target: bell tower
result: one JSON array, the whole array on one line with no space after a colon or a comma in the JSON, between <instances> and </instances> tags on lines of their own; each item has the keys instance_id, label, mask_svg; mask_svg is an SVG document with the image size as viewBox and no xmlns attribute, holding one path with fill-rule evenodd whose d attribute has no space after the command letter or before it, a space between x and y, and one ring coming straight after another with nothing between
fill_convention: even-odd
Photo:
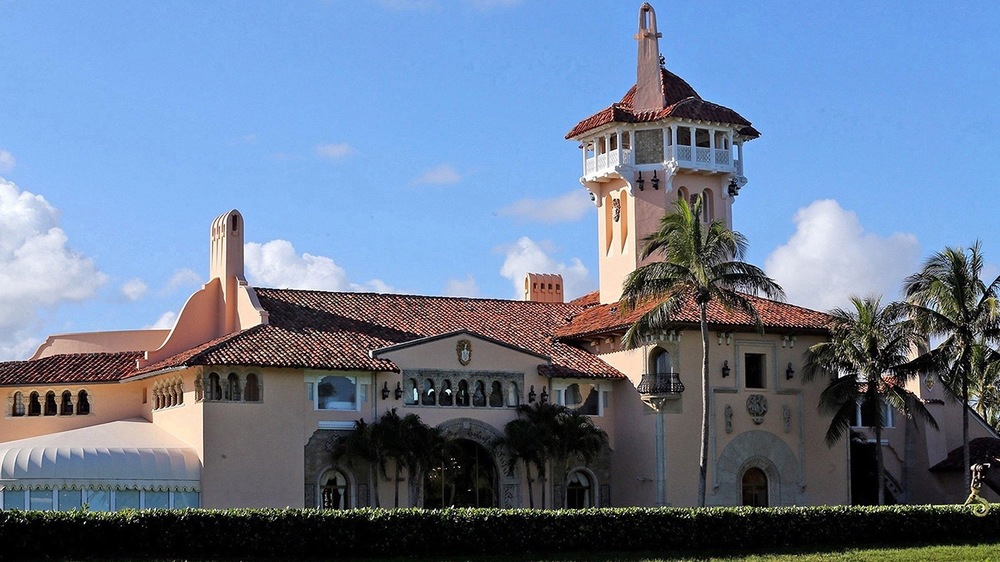
<instances>
[{"instance_id":1,"label":"bell tower","mask_svg":"<svg viewBox=\"0 0 1000 562\"><path fill-rule=\"evenodd\" d=\"M578 123L565 137L579 143L582 154L583 174L580 179L598 208L597 242L600 268L600 302L604 304L618 301L625 276L645 262L639 259L643 239L657 228L661 217L672 209L678 197L689 201L700 193L705 199L703 221L721 220L732 229L732 204L747 180L743 174L743 143L760 136L748 121L734 110L702 99L688 83L668 70L659 49L660 38L655 11L649 3L643 3L639 9L638 28L634 36L638 43L636 84L617 102Z\"/></svg>"}]
</instances>

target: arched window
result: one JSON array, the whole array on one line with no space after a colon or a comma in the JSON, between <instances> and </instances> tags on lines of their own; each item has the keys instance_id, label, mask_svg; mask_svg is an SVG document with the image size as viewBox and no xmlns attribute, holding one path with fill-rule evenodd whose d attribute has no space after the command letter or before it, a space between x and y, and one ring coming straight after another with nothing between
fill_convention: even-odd
<instances>
[{"instance_id":1,"label":"arched window","mask_svg":"<svg viewBox=\"0 0 1000 562\"><path fill-rule=\"evenodd\" d=\"M348 509L350 506L350 502L348 480L345 474L338 470L327 470L321 477L320 482L320 500L319 504L322 509Z\"/></svg>"},{"instance_id":2,"label":"arched window","mask_svg":"<svg viewBox=\"0 0 1000 562\"><path fill-rule=\"evenodd\" d=\"M222 399L222 388L219 373L212 372L209 376L209 386L207 390L209 400L213 400L217 401Z\"/></svg>"},{"instance_id":3,"label":"arched window","mask_svg":"<svg viewBox=\"0 0 1000 562\"><path fill-rule=\"evenodd\" d=\"M28 414L30 416L37 416L41 414L41 406L39 392L34 391L29 395Z\"/></svg>"},{"instance_id":4,"label":"arched window","mask_svg":"<svg viewBox=\"0 0 1000 562\"><path fill-rule=\"evenodd\" d=\"M492 407L503 407L503 397L502 386L499 381L494 381L491 386L491 390L489 398L489 405Z\"/></svg>"},{"instance_id":5,"label":"arched window","mask_svg":"<svg viewBox=\"0 0 1000 562\"><path fill-rule=\"evenodd\" d=\"M755 467L751 467L744 472L742 479L742 504L746 506L761 507L768 507L768 482L767 477L762 469Z\"/></svg>"},{"instance_id":6,"label":"arched window","mask_svg":"<svg viewBox=\"0 0 1000 562\"><path fill-rule=\"evenodd\" d=\"M73 413L72 393L68 390L66 390L61 394L60 413L62 415L72 415Z\"/></svg>"},{"instance_id":7,"label":"arched window","mask_svg":"<svg viewBox=\"0 0 1000 562\"><path fill-rule=\"evenodd\" d=\"M241 395L239 377L234 373L230 373L227 378L227 382L225 390L225 400L230 401L241 401Z\"/></svg>"},{"instance_id":8,"label":"arched window","mask_svg":"<svg viewBox=\"0 0 1000 562\"><path fill-rule=\"evenodd\" d=\"M422 395L422 405L436 405L436 393L433 380L429 379L425 379Z\"/></svg>"},{"instance_id":9,"label":"arched window","mask_svg":"<svg viewBox=\"0 0 1000 562\"><path fill-rule=\"evenodd\" d=\"M198 374L195 380L195 398L196 402L204 400L204 383L202 375Z\"/></svg>"},{"instance_id":10,"label":"arched window","mask_svg":"<svg viewBox=\"0 0 1000 562\"><path fill-rule=\"evenodd\" d=\"M14 393L13 398L11 416L24 416L26 411L23 395L20 391Z\"/></svg>"},{"instance_id":11,"label":"arched window","mask_svg":"<svg viewBox=\"0 0 1000 562\"><path fill-rule=\"evenodd\" d=\"M45 396L44 415L49 416L53 416L57 414L57 408L56 397L54 391L48 391Z\"/></svg>"},{"instance_id":12,"label":"arched window","mask_svg":"<svg viewBox=\"0 0 1000 562\"><path fill-rule=\"evenodd\" d=\"M419 390L416 379L410 379L406 380L406 389L404 403L408 405L415 405L419 403Z\"/></svg>"},{"instance_id":13,"label":"arched window","mask_svg":"<svg viewBox=\"0 0 1000 562\"><path fill-rule=\"evenodd\" d=\"M566 490L566 507L570 509L580 509L594 507L593 498L593 485L588 475L579 469L571 472L567 481Z\"/></svg>"},{"instance_id":14,"label":"arched window","mask_svg":"<svg viewBox=\"0 0 1000 562\"><path fill-rule=\"evenodd\" d=\"M507 406L511 407L515 407L520 405L520 395L518 389L517 383L511 381L508 386L508 393Z\"/></svg>"},{"instance_id":15,"label":"arched window","mask_svg":"<svg viewBox=\"0 0 1000 562\"><path fill-rule=\"evenodd\" d=\"M444 406L449 406L453 405L454 401L452 386L450 380L443 381L441 391L438 400L439 405Z\"/></svg>"},{"instance_id":16,"label":"arched window","mask_svg":"<svg viewBox=\"0 0 1000 562\"><path fill-rule=\"evenodd\" d=\"M77 407L77 415L90 415L89 393L85 390L80 390L78 394Z\"/></svg>"},{"instance_id":17,"label":"arched window","mask_svg":"<svg viewBox=\"0 0 1000 562\"><path fill-rule=\"evenodd\" d=\"M702 221L707 223L714 220L714 199L712 191L708 189L705 189L702 194L703 199L702 216Z\"/></svg>"},{"instance_id":18,"label":"arched window","mask_svg":"<svg viewBox=\"0 0 1000 562\"><path fill-rule=\"evenodd\" d=\"M246 402L258 402L261 400L260 387L259 381L257 375L253 373L247 374L244 396Z\"/></svg>"},{"instance_id":19,"label":"arched window","mask_svg":"<svg viewBox=\"0 0 1000 562\"><path fill-rule=\"evenodd\" d=\"M677 191L677 196L678 200L682 200L687 201L688 199L688 191L686 187L682 186L680 186Z\"/></svg>"},{"instance_id":20,"label":"arched window","mask_svg":"<svg viewBox=\"0 0 1000 562\"><path fill-rule=\"evenodd\" d=\"M652 372L658 374L668 374L672 372L672 361L669 352L661 348L657 347L653 351L651 355L651 364Z\"/></svg>"},{"instance_id":21,"label":"arched window","mask_svg":"<svg viewBox=\"0 0 1000 562\"><path fill-rule=\"evenodd\" d=\"M473 395L472 400L473 406L478 407L484 407L486 403L485 385L484 385L483 381L476 381L475 386L475 391Z\"/></svg>"},{"instance_id":22,"label":"arched window","mask_svg":"<svg viewBox=\"0 0 1000 562\"><path fill-rule=\"evenodd\" d=\"M464 380L460 380L458 386L458 391L456 397L456 405L462 407L469 406L470 399L469 395L469 391L468 382Z\"/></svg>"}]
</instances>

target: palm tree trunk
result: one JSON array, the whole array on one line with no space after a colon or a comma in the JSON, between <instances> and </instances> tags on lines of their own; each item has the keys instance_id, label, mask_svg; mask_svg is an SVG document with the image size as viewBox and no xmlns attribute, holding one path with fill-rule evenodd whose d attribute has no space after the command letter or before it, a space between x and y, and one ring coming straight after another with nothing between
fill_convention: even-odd
<instances>
[{"instance_id":1,"label":"palm tree trunk","mask_svg":"<svg viewBox=\"0 0 1000 562\"><path fill-rule=\"evenodd\" d=\"M527 484L529 500L529 508L534 509L533 493L532 486L532 481L530 477L530 464L528 460L524 460L525 476Z\"/></svg>"},{"instance_id":2,"label":"palm tree trunk","mask_svg":"<svg viewBox=\"0 0 1000 562\"><path fill-rule=\"evenodd\" d=\"M374 498L374 508L380 508L378 484L377 476L376 472L376 468L374 464L370 464L370 470L369 472L371 493Z\"/></svg>"},{"instance_id":3,"label":"palm tree trunk","mask_svg":"<svg viewBox=\"0 0 1000 562\"><path fill-rule=\"evenodd\" d=\"M704 507L706 503L708 446L709 434L709 364L707 314L707 304L703 303L700 306L700 323L703 351L702 371L701 375L702 389L702 411L701 444L699 463L698 502L698 507Z\"/></svg>"},{"instance_id":4,"label":"palm tree trunk","mask_svg":"<svg viewBox=\"0 0 1000 562\"><path fill-rule=\"evenodd\" d=\"M877 502L879 506L885 505L885 497L884 493L885 485L885 479L883 454L881 438L882 434L882 425L875 423L876 457L877 485ZM878 406L881 407L881 402Z\"/></svg>"},{"instance_id":5,"label":"palm tree trunk","mask_svg":"<svg viewBox=\"0 0 1000 562\"><path fill-rule=\"evenodd\" d=\"M963 462L964 484L964 489L969 491L971 484L970 480L971 476L971 466L969 436L969 416L968 412L969 406L969 379L967 371L963 376Z\"/></svg>"},{"instance_id":6,"label":"palm tree trunk","mask_svg":"<svg viewBox=\"0 0 1000 562\"><path fill-rule=\"evenodd\" d=\"M395 488L394 495L394 507L399 509L399 487L401 471L400 470L399 462L398 461L395 463L394 484Z\"/></svg>"}]
</instances>

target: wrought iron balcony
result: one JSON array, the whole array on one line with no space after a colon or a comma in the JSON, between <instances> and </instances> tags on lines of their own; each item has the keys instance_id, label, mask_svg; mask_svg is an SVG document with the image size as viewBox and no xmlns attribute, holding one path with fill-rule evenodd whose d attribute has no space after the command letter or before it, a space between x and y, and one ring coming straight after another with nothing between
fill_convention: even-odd
<instances>
[{"instance_id":1,"label":"wrought iron balcony","mask_svg":"<svg viewBox=\"0 0 1000 562\"><path fill-rule=\"evenodd\" d=\"M679 373L645 373L642 377L637 389L642 397L676 398L680 398L681 394L685 388L680 379Z\"/></svg>"}]
</instances>

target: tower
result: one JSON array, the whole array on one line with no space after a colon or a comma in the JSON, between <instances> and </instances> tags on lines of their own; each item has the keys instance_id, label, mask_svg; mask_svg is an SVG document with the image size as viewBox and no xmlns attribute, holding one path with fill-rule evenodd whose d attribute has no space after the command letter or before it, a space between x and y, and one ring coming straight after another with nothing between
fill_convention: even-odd
<instances>
[{"instance_id":1,"label":"tower","mask_svg":"<svg viewBox=\"0 0 1000 562\"><path fill-rule=\"evenodd\" d=\"M583 174L580 179L598 208L598 241L601 304L615 302L620 298L622 283L629 272L646 263L639 259L643 238L657 228L660 218L671 209L677 198L690 199L702 193L705 199L703 221L722 220L732 229L732 203L746 179L743 175L742 144L759 136L749 121L732 109L703 100L688 83L665 68L657 40L663 35L658 30L655 12L650 4L645 3L639 9L638 30L635 36L638 46L636 83L621 100L578 123L565 137L579 143L583 159Z\"/></svg>"}]
</instances>

